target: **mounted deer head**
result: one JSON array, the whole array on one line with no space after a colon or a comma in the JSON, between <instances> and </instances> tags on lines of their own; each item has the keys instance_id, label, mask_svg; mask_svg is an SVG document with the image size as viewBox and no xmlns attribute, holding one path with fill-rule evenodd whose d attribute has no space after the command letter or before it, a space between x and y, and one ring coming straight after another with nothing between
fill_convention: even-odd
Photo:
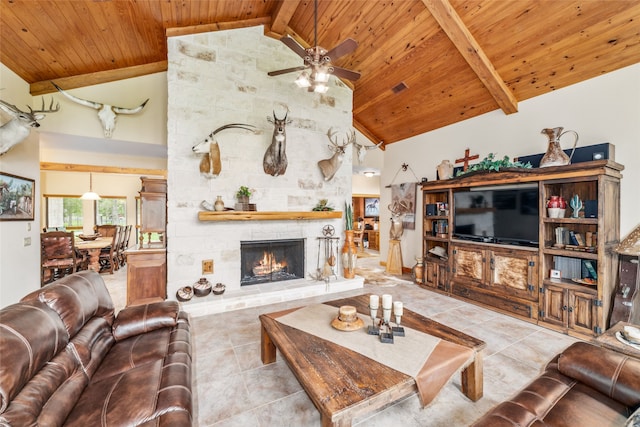
<instances>
[{"instance_id":1,"label":"mounted deer head","mask_svg":"<svg viewBox=\"0 0 640 427\"><path fill-rule=\"evenodd\" d=\"M45 117L45 113L51 113L59 111L60 107L57 103L54 109L52 97L49 109L45 109L44 97L42 100L42 106L40 110L33 110L29 107L29 112L20 110L16 106L0 100L0 109L10 115L12 119L0 126L0 155L2 155L15 145L24 140L30 134L30 128L36 128L40 126L37 120L41 120Z\"/></svg>"},{"instance_id":2,"label":"mounted deer head","mask_svg":"<svg viewBox=\"0 0 640 427\"><path fill-rule=\"evenodd\" d=\"M118 114L132 115L142 111L149 99L145 100L142 104L134 108L124 108L82 99L74 96L68 93L51 81L51 84L61 93L70 100L79 104L85 106L98 110L98 117L102 125L104 132L104 136L107 138L111 138L114 130L117 117Z\"/></svg>"},{"instance_id":3,"label":"mounted deer head","mask_svg":"<svg viewBox=\"0 0 640 427\"><path fill-rule=\"evenodd\" d=\"M263 160L263 166L264 172L273 176L283 175L286 171L288 164L286 153L286 135L285 128L287 124L291 123L291 120L287 120L288 110L283 119L278 119L274 110L273 115L273 119L267 115L268 122L274 124L274 129L271 143L265 153Z\"/></svg>"},{"instance_id":4,"label":"mounted deer head","mask_svg":"<svg viewBox=\"0 0 640 427\"><path fill-rule=\"evenodd\" d=\"M390 235L390 239L395 240L399 240L403 233L403 216L408 210L405 202L397 202L397 201L387 206L392 215L391 219Z\"/></svg>"},{"instance_id":5,"label":"mounted deer head","mask_svg":"<svg viewBox=\"0 0 640 427\"><path fill-rule=\"evenodd\" d=\"M359 165L360 164L362 164L365 158L368 151L372 149L380 147L383 143L383 141L381 141L376 145L371 146L367 146L358 143L354 140L353 144L357 151L357 156Z\"/></svg>"},{"instance_id":6,"label":"mounted deer head","mask_svg":"<svg viewBox=\"0 0 640 427\"><path fill-rule=\"evenodd\" d=\"M223 125L212 132L202 141L192 147L192 151L197 154L203 154L203 155L200 165L200 173L207 178L215 178L220 174L222 165L221 164L220 152L219 145L215 137L215 135L224 130L234 128L247 130L256 133L261 132L253 126L248 124L233 123L231 124Z\"/></svg>"},{"instance_id":7,"label":"mounted deer head","mask_svg":"<svg viewBox=\"0 0 640 427\"><path fill-rule=\"evenodd\" d=\"M343 140L343 144L341 145L337 143L337 137L332 139L336 132L332 132L333 127L327 131L327 136L332 144L328 146L334 153L331 158L322 160L317 163L324 177L325 182L331 180L340 167L343 161L347 146L355 142L356 135L354 131L347 135L347 141Z\"/></svg>"}]
</instances>

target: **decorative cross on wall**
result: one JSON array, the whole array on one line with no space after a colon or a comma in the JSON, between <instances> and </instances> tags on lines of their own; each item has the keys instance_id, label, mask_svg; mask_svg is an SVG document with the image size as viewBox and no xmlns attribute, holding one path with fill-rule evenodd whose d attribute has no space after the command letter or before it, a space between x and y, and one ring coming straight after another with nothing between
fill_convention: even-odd
<instances>
[{"instance_id":1,"label":"decorative cross on wall","mask_svg":"<svg viewBox=\"0 0 640 427\"><path fill-rule=\"evenodd\" d=\"M470 159L471 160L478 159L479 155L478 154L474 155L470 155L470 150L468 147L465 151L465 154L463 158L457 159L456 158L455 163L463 163L463 171L467 171Z\"/></svg>"}]
</instances>

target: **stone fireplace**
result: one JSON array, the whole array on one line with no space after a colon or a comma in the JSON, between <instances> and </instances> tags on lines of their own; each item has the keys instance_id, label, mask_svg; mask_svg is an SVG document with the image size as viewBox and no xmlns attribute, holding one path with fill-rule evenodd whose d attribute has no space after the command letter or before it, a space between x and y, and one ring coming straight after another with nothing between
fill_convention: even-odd
<instances>
[{"instance_id":1,"label":"stone fireplace","mask_svg":"<svg viewBox=\"0 0 640 427\"><path fill-rule=\"evenodd\" d=\"M305 264L305 239L282 239L278 240L244 241L240 243L241 259L240 265L241 269L241 286L253 285L272 282L277 282L304 278Z\"/></svg>"},{"instance_id":2,"label":"stone fireplace","mask_svg":"<svg viewBox=\"0 0 640 427\"><path fill-rule=\"evenodd\" d=\"M323 198L337 211L343 211L345 202L351 201L352 150L348 150L342 166L330 182L325 180L316 162L331 157L327 132L330 128L345 132L352 129L352 90L337 79L331 78L327 94L308 92L297 87L292 75L268 76L267 71L300 65L300 58L281 42L264 35L264 28L259 26L232 30L172 37L168 37L168 97L167 118L168 170L167 219L167 296L173 298L180 287L194 284L202 275L202 260L214 260L214 273L206 276L211 282L226 284L225 294L192 299L191 306L224 305L221 309L193 308L191 314L225 311L315 295L305 289L316 289L316 295L334 287L310 278L309 272L315 272L319 251L316 242L325 226L330 225L335 228L337 236L343 239L344 218L321 219L299 218L273 219L242 218L217 221L199 220L203 200L211 204L220 196L227 207L234 207L236 191L242 186L252 189L251 203L257 204L257 212L309 212ZM274 281L243 286L241 242L298 239L303 242L304 259L295 280ZM198 168L203 155L194 154L191 147L203 140L215 129L227 123L248 123L261 130L256 134L239 130L229 130L216 135L223 169L215 179L204 177ZM284 174L277 176L266 174L263 169L263 155L271 142L274 127L266 119L274 114L282 117L286 111L291 122L286 129L286 148L288 167ZM342 285L335 285L338 292L349 288Z\"/></svg>"}]
</instances>

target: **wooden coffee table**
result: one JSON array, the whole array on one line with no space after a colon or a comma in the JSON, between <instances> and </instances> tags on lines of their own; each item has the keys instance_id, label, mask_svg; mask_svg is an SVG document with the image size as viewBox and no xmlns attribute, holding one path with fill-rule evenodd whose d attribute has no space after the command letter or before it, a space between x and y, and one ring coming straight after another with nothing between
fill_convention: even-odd
<instances>
[{"instance_id":1,"label":"wooden coffee table","mask_svg":"<svg viewBox=\"0 0 640 427\"><path fill-rule=\"evenodd\" d=\"M261 356L264 364L275 362L277 348L321 414L322 426L350 426L354 418L375 412L391 403L417 392L417 387L414 378L377 362L349 349L278 322L278 318L297 309L283 311L261 315ZM474 360L462 372L462 393L475 402L483 396L483 375L482 350L486 344L482 341L413 312L405 308L402 320L402 325L474 350ZM346 304L354 306L362 317L369 319L368 311L369 294L326 302L324 304L339 307Z\"/></svg>"}]
</instances>

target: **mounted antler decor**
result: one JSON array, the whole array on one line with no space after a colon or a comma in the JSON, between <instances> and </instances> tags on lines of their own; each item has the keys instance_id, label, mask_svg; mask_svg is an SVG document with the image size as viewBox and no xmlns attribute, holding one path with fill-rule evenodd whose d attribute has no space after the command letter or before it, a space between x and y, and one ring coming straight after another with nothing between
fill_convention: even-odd
<instances>
[{"instance_id":1,"label":"mounted antler decor","mask_svg":"<svg viewBox=\"0 0 640 427\"><path fill-rule=\"evenodd\" d=\"M132 115L140 112L145 106L150 99L145 100L141 105L133 108L124 108L82 99L74 96L64 90L54 83L51 82L54 87L61 93L70 100L79 104L98 110L98 117L101 122L104 132L104 136L107 138L111 138L112 134L115 129L115 125L118 114Z\"/></svg>"},{"instance_id":2,"label":"mounted antler decor","mask_svg":"<svg viewBox=\"0 0 640 427\"><path fill-rule=\"evenodd\" d=\"M341 165L346 151L347 146L355 142L356 135L354 130L347 135L347 140L341 145L337 143L337 137L332 139L337 132L333 132L331 127L326 134L332 144L328 146L334 153L331 158L322 160L317 163L324 177L325 182L331 180Z\"/></svg>"},{"instance_id":3,"label":"mounted antler decor","mask_svg":"<svg viewBox=\"0 0 640 427\"><path fill-rule=\"evenodd\" d=\"M197 154L203 154L203 156L199 167L201 174L207 178L216 178L220 173L222 168L219 145L215 137L220 132L227 129L242 129L250 131L255 134L261 132L252 125L239 123L233 123L231 124L223 125L212 132L202 141L192 147L192 151Z\"/></svg>"},{"instance_id":4,"label":"mounted antler decor","mask_svg":"<svg viewBox=\"0 0 640 427\"><path fill-rule=\"evenodd\" d=\"M24 140L30 134L30 128L36 128L40 126L37 120L41 120L45 117L44 113L51 113L59 111L60 107L58 103L53 108L53 97L51 103L48 109L45 109L44 97L42 100L42 106L40 110L33 110L29 107L29 112L23 111L19 109L15 106L4 101L0 100L0 109L10 115L13 118L0 126L0 155L2 155L14 146Z\"/></svg>"},{"instance_id":5,"label":"mounted antler decor","mask_svg":"<svg viewBox=\"0 0 640 427\"><path fill-rule=\"evenodd\" d=\"M288 110L283 119L277 118L274 110L273 117L267 116L268 122L274 124L274 129L271 143L265 153L263 160L263 168L265 173L274 176L283 175L286 171L288 164L286 153L286 135L285 128L287 124L291 123L291 119L287 120Z\"/></svg>"}]
</instances>

